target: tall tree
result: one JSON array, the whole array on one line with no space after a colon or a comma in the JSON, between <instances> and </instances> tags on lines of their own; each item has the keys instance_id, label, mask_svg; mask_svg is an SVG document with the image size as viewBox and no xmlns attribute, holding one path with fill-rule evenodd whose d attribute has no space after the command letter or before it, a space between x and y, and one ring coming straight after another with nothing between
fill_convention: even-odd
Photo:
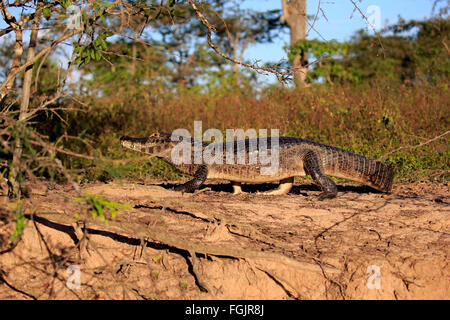
<instances>
[{"instance_id":1,"label":"tall tree","mask_svg":"<svg viewBox=\"0 0 450 320\"><path fill-rule=\"evenodd\" d=\"M26 61L31 64L25 69L23 82L22 87L22 94L20 106L19 121L25 120L29 107L31 88L31 84L33 73L33 64L32 64L35 54L35 50L38 34L39 27L41 19L41 4L39 1L36 6L36 10L34 16L30 38L28 47ZM15 194L20 193L18 181L15 178L19 169L19 164L22 152L22 148L20 139L16 139L16 146L13 153L12 168L12 177L14 177L11 182L12 186L12 190L9 191Z\"/></svg>"},{"instance_id":2,"label":"tall tree","mask_svg":"<svg viewBox=\"0 0 450 320\"><path fill-rule=\"evenodd\" d=\"M306 40L306 26L307 22L306 7L306 0L282 0L282 15L280 19L281 21L286 22L290 29L290 44L291 48L295 47L300 41ZM296 54L292 62L294 73L294 78L297 86L304 86L306 83L306 78L308 70L307 65L307 51L303 51Z\"/></svg>"}]
</instances>

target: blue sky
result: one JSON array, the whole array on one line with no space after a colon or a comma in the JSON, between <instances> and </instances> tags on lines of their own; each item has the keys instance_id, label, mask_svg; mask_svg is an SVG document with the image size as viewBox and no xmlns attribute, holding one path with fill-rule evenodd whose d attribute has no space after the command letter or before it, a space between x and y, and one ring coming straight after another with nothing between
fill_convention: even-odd
<instances>
[{"instance_id":1,"label":"blue sky","mask_svg":"<svg viewBox=\"0 0 450 320\"><path fill-rule=\"evenodd\" d=\"M315 39L328 40L335 39L339 41L343 41L350 40L351 36L359 29L365 29L373 33L372 27L367 28L367 24L358 11L354 12L354 6L350 0L307 0L307 14L315 16L317 11L319 2L321 8L325 14L326 20L320 11L317 19L314 25L314 30L309 30L308 39ZM378 11L379 17L380 27L397 22L400 15L404 20L416 19L420 20L431 16L433 7L434 0L355 0L355 2L372 24L377 21L376 16ZM287 57L283 49L284 45L289 43L289 34L286 33L272 43L268 44L254 45L248 48L244 56L246 60L253 61L258 60L262 63L270 61L275 62ZM281 8L281 0L244 0L242 8L250 8L261 11ZM442 0L441 4L445 4L446 0ZM372 6L369 11L367 9Z\"/></svg>"}]
</instances>

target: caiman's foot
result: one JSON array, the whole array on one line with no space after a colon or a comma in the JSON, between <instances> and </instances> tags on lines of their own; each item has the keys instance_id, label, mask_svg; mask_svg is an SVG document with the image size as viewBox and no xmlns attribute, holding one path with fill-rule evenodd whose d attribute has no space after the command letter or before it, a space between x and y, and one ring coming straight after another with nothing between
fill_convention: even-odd
<instances>
[{"instance_id":1,"label":"caiman's foot","mask_svg":"<svg viewBox=\"0 0 450 320\"><path fill-rule=\"evenodd\" d=\"M323 192L317 197L319 201L336 197L337 193L337 188L334 182L328 177L323 174L321 166L317 156L313 151L308 151L305 155L303 160L305 172L306 172L311 176L315 183L317 183Z\"/></svg>"},{"instance_id":2,"label":"caiman's foot","mask_svg":"<svg viewBox=\"0 0 450 320\"><path fill-rule=\"evenodd\" d=\"M173 190L178 192L185 193L194 193L196 189L197 188L190 185L184 184L180 185L179 185L173 188Z\"/></svg>"},{"instance_id":3,"label":"caiman's foot","mask_svg":"<svg viewBox=\"0 0 450 320\"><path fill-rule=\"evenodd\" d=\"M241 183L239 182L232 182L233 192L234 196L235 195L243 193L241 186Z\"/></svg>"},{"instance_id":4,"label":"caiman's foot","mask_svg":"<svg viewBox=\"0 0 450 320\"><path fill-rule=\"evenodd\" d=\"M257 194L266 195L284 195L289 193L292 188L294 180L293 176L289 178L287 178L280 181L280 184L278 188L274 190L266 192L257 192Z\"/></svg>"},{"instance_id":5,"label":"caiman's foot","mask_svg":"<svg viewBox=\"0 0 450 320\"><path fill-rule=\"evenodd\" d=\"M317 200L322 201L327 199L331 199L336 197L337 194L335 193L322 192L318 197Z\"/></svg>"},{"instance_id":6,"label":"caiman's foot","mask_svg":"<svg viewBox=\"0 0 450 320\"><path fill-rule=\"evenodd\" d=\"M200 166L199 168L194 175L193 179L185 183L174 188L175 191L180 191L183 193L192 193L200 187L204 182L206 180L208 171L206 166Z\"/></svg>"}]
</instances>

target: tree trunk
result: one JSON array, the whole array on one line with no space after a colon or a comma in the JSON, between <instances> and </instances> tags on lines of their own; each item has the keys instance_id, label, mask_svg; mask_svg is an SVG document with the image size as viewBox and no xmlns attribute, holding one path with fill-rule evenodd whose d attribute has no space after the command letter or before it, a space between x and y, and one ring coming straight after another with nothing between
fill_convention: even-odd
<instances>
[{"instance_id":1,"label":"tree trunk","mask_svg":"<svg viewBox=\"0 0 450 320\"><path fill-rule=\"evenodd\" d=\"M306 26L307 22L306 7L306 0L282 0L282 16L280 20L287 23L290 29L290 45L295 46L298 42L306 39ZM294 70L294 78L297 86L306 86L306 76L308 71L307 64L307 52L302 52L295 56L292 62Z\"/></svg>"},{"instance_id":2,"label":"tree trunk","mask_svg":"<svg viewBox=\"0 0 450 320\"><path fill-rule=\"evenodd\" d=\"M22 96L21 100L19 120L23 120L26 116L29 108L30 95L31 89L31 84L33 72L33 64L25 69L22 91ZM38 31L40 23L41 17L40 12L36 11L36 13L33 22L28 49L27 50L27 62L33 61L35 54L35 50L37 41Z\"/></svg>"},{"instance_id":3,"label":"tree trunk","mask_svg":"<svg viewBox=\"0 0 450 320\"><path fill-rule=\"evenodd\" d=\"M132 58L130 70L132 76L133 81L136 73L136 68L137 60L136 62L137 54L137 44L135 38L136 40L138 36L137 31L134 33L134 37L132 43L132 50L131 54Z\"/></svg>"},{"instance_id":4,"label":"tree trunk","mask_svg":"<svg viewBox=\"0 0 450 320\"><path fill-rule=\"evenodd\" d=\"M2 15L4 19L10 26L14 30L15 36L15 42L13 52L13 58L10 70L0 88L0 104L2 103L13 86L16 76L15 72L20 66L21 61L23 53L23 34L22 25L16 21L15 17L7 11L4 3L2 2L0 6L1 7Z\"/></svg>"},{"instance_id":5,"label":"tree trunk","mask_svg":"<svg viewBox=\"0 0 450 320\"><path fill-rule=\"evenodd\" d=\"M19 137L17 137L12 161L10 177L10 190L9 192L10 196L20 198L20 187L18 179L18 175L20 170L20 159L22 155L22 145ZM33 72L33 64L25 69L22 89L22 93L19 116L19 122L25 120L29 109L29 105L31 88L31 84ZM37 8L33 21L32 29L28 48L26 61L28 62L33 61L35 54L35 49L37 41L37 36L41 18L40 12L38 12L39 8ZM21 51L23 52L23 47L21 47ZM17 42L17 35L16 37L16 44ZM19 66L20 64L20 58L19 60Z\"/></svg>"}]
</instances>

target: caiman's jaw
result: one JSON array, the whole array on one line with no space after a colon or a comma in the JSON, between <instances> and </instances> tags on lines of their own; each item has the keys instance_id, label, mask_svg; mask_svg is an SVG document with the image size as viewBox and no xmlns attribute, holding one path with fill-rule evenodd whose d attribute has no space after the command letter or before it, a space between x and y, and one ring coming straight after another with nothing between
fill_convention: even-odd
<instances>
[{"instance_id":1,"label":"caiman's jaw","mask_svg":"<svg viewBox=\"0 0 450 320\"><path fill-rule=\"evenodd\" d=\"M170 134L162 133L158 132L148 137L142 138L138 138L126 136L122 136L120 139L122 147L132 150L148 154L154 156L158 156L164 151L168 149L174 147L170 139Z\"/></svg>"},{"instance_id":2,"label":"caiman's jaw","mask_svg":"<svg viewBox=\"0 0 450 320\"><path fill-rule=\"evenodd\" d=\"M137 138L126 136L122 136L120 139L122 147L133 150L137 151L141 151L143 146L147 143L147 138Z\"/></svg>"}]
</instances>

